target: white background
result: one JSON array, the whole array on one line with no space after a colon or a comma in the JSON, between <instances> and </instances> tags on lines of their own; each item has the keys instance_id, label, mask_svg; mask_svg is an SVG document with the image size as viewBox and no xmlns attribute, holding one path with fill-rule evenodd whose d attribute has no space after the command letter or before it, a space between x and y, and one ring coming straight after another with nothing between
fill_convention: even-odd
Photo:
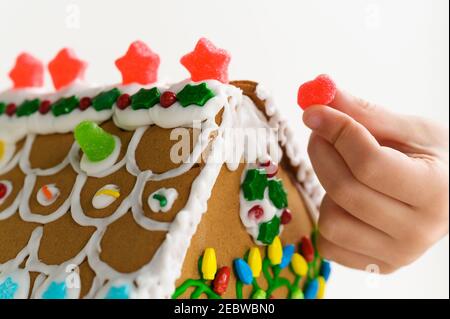
<instances>
[{"instance_id":1,"label":"white background","mask_svg":"<svg viewBox=\"0 0 450 319\"><path fill-rule=\"evenodd\" d=\"M233 54L230 70L230 79L251 79L265 84L275 95L279 104L297 127L302 145L306 149L308 132L300 122L301 113L295 102L298 85L320 73L331 74L339 85L362 97L387 106L399 112L412 113L438 120L448 126L449 107L448 40L448 0L403 0L287 1L239 0L141 1L43 0L37 1L1 0L0 8L0 88L7 88L10 84L7 74L13 64L16 55L25 49L47 63L62 46L74 47L79 55L90 63L86 76L89 81L102 84L120 82L120 76L113 62L125 52L130 42L140 38L161 55L160 79L177 81L187 77L187 73L178 62L180 57L191 50L200 36L205 36ZM327 296L333 298L449 298L449 241L447 236L414 264L391 275L372 278L368 274L336 266L329 284Z\"/></svg>"}]
</instances>

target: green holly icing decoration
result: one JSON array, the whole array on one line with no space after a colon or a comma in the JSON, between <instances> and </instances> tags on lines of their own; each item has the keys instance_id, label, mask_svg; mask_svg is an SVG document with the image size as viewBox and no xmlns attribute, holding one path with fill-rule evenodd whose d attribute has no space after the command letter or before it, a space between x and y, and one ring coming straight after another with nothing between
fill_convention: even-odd
<instances>
[{"instance_id":1,"label":"green holly icing decoration","mask_svg":"<svg viewBox=\"0 0 450 319\"><path fill-rule=\"evenodd\" d=\"M275 217L271 220L267 222L263 223L261 223L259 227L259 231L257 239L263 243L267 245L273 244L272 243L274 239L279 233L280 223L280 218L277 216L273 216Z\"/></svg>"},{"instance_id":2,"label":"green holly icing decoration","mask_svg":"<svg viewBox=\"0 0 450 319\"><path fill-rule=\"evenodd\" d=\"M95 123L91 121L83 121L75 128L74 133L75 138L83 152L91 162L97 162L101 161L105 159L112 154L115 148L116 144L114 137L110 134L105 131L99 126Z\"/></svg>"},{"instance_id":3,"label":"green holly icing decoration","mask_svg":"<svg viewBox=\"0 0 450 319\"><path fill-rule=\"evenodd\" d=\"M165 207L167 205L167 201L166 197L160 194L157 194L153 195L153 198L159 201L161 207Z\"/></svg>"},{"instance_id":4,"label":"green holly icing decoration","mask_svg":"<svg viewBox=\"0 0 450 319\"><path fill-rule=\"evenodd\" d=\"M6 110L6 104L2 102L0 102L0 115L2 115Z\"/></svg>"},{"instance_id":5,"label":"green holly icing decoration","mask_svg":"<svg viewBox=\"0 0 450 319\"><path fill-rule=\"evenodd\" d=\"M195 85L187 84L176 96L179 103L184 107L194 104L200 106L204 106L208 100L215 96L214 92L208 87L206 83L200 83L202 84Z\"/></svg>"},{"instance_id":6,"label":"green holly icing decoration","mask_svg":"<svg viewBox=\"0 0 450 319\"><path fill-rule=\"evenodd\" d=\"M116 101L119 96L120 96L120 91L116 88L114 88L110 90L105 92L102 92L92 99L92 105L95 110L100 111L108 109L111 109L113 105Z\"/></svg>"},{"instance_id":7,"label":"green holly icing decoration","mask_svg":"<svg viewBox=\"0 0 450 319\"><path fill-rule=\"evenodd\" d=\"M287 195L286 191L285 191L281 180L271 180L268 182L269 190L269 197L272 202L276 208L280 209L284 208L288 206Z\"/></svg>"},{"instance_id":8,"label":"green holly icing decoration","mask_svg":"<svg viewBox=\"0 0 450 319\"><path fill-rule=\"evenodd\" d=\"M258 199L262 200L264 197L264 192L268 182L266 172L263 170L251 169L247 171L242 187L245 200L252 201Z\"/></svg>"},{"instance_id":9,"label":"green holly icing decoration","mask_svg":"<svg viewBox=\"0 0 450 319\"><path fill-rule=\"evenodd\" d=\"M146 109L152 108L155 105L160 101L160 94L159 89L155 87L151 89L146 89L142 88L136 93L131 97L131 106L133 110Z\"/></svg>"},{"instance_id":10,"label":"green holly icing decoration","mask_svg":"<svg viewBox=\"0 0 450 319\"><path fill-rule=\"evenodd\" d=\"M72 111L78 107L79 103L79 99L75 96L70 96L72 97L62 98L54 103L52 106L52 111L53 115L57 117L63 115L71 113Z\"/></svg>"},{"instance_id":11,"label":"green holly icing decoration","mask_svg":"<svg viewBox=\"0 0 450 319\"><path fill-rule=\"evenodd\" d=\"M38 99L35 99L31 100L25 100L18 108L16 112L17 117L28 116L38 111L40 105L40 101Z\"/></svg>"}]
</instances>

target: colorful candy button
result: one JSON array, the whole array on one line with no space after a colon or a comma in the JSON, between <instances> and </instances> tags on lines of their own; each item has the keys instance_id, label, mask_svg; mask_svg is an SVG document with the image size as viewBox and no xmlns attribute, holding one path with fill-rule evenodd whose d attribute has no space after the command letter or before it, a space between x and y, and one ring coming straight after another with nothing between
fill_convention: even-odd
<instances>
[{"instance_id":1,"label":"colorful candy button","mask_svg":"<svg viewBox=\"0 0 450 319\"><path fill-rule=\"evenodd\" d=\"M253 276L252 271L250 267L242 258L239 258L234 260L234 266L237 277L241 282L247 285L251 284L253 279Z\"/></svg>"}]
</instances>

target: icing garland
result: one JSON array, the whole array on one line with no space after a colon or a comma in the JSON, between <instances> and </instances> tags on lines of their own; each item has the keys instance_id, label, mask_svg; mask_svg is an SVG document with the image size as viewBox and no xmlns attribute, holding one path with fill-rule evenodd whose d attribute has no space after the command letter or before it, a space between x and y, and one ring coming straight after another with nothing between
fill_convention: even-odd
<instances>
[{"instance_id":1,"label":"icing garland","mask_svg":"<svg viewBox=\"0 0 450 319\"><path fill-rule=\"evenodd\" d=\"M314 245L306 236L303 240L297 253L295 245L282 246L278 235L266 249L266 254L262 260L259 247L252 247L243 258L236 258L233 262L233 267L236 277L236 295L238 299L248 298L255 299L271 299L273 292L284 286L288 291L287 299L321 299L324 295L327 281L331 272L331 266L329 262L319 256L315 248L313 252L313 259L308 260L302 255L305 241L309 241L310 245ZM178 298L185 294L188 289L194 287L194 291L190 295L191 299L197 299L203 294L212 299L220 299L229 287L230 267L224 265L216 272L211 270L217 269L217 263L215 259L215 253L213 248L207 248L199 259L198 264L200 279L188 279L177 288L171 298ZM295 277L292 282L281 274L285 268ZM252 285L250 296L244 296L243 291L244 285ZM262 289L257 279L262 275L266 282L266 289ZM312 238L316 237L314 231ZM214 258L210 257L214 253Z\"/></svg>"}]
</instances>

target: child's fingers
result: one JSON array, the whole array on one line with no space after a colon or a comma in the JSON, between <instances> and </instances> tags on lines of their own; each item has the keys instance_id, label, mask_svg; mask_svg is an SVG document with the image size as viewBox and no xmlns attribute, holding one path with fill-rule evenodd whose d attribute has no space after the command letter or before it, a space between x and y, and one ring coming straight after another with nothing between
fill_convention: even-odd
<instances>
[{"instance_id":1,"label":"child's fingers","mask_svg":"<svg viewBox=\"0 0 450 319\"><path fill-rule=\"evenodd\" d=\"M329 241L321 235L319 229L319 234L317 244L320 255L327 259L332 260L344 266L357 269L369 271L373 271L375 266L379 268L380 273L386 274L391 273L396 270L396 268L382 261L366 255L357 253L346 249L339 246Z\"/></svg>"},{"instance_id":2,"label":"child's fingers","mask_svg":"<svg viewBox=\"0 0 450 319\"><path fill-rule=\"evenodd\" d=\"M329 241L341 247L354 252L372 257L389 263L394 265L401 264L403 260L399 260L402 256L398 254L393 255L390 249L396 245L395 240L385 233L363 222L347 212L335 203L329 196L325 195L320 208L320 212L318 224L318 228L323 237Z\"/></svg>"},{"instance_id":3,"label":"child's fingers","mask_svg":"<svg viewBox=\"0 0 450 319\"><path fill-rule=\"evenodd\" d=\"M421 198L421 194L425 194L425 183L420 188L416 184L416 180L425 180L426 171L424 165L402 153L392 149L380 146L376 140L367 129L347 115L331 108L319 106L314 106L306 110L303 117L305 124L335 147L346 163L355 177L362 183L374 189L411 205L417 205ZM403 178L395 178L400 176Z\"/></svg>"},{"instance_id":4,"label":"child's fingers","mask_svg":"<svg viewBox=\"0 0 450 319\"><path fill-rule=\"evenodd\" d=\"M335 97L330 106L348 115L368 129L371 134L375 136L379 140L391 140L400 142L406 144L422 144L427 142L417 129L415 123L414 118L409 116L396 114L386 109L356 97L345 91L338 89Z\"/></svg>"},{"instance_id":5,"label":"child's fingers","mask_svg":"<svg viewBox=\"0 0 450 319\"><path fill-rule=\"evenodd\" d=\"M332 145L316 134L312 134L308 148L308 152L314 169L319 180L329 196L340 206L355 217L376 228L394 237L399 236L398 232L400 229L397 225L404 224L405 219L409 218L411 212L409 206L374 190L363 184L354 178L341 156L337 152Z\"/></svg>"}]
</instances>

